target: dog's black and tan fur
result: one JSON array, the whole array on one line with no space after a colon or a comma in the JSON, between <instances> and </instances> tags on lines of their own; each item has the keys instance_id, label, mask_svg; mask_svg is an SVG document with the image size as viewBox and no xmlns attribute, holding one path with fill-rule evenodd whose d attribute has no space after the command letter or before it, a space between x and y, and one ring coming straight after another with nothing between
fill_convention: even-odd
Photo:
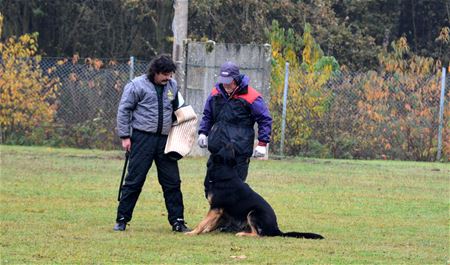
<instances>
[{"instance_id":1,"label":"dog's black and tan fur","mask_svg":"<svg viewBox=\"0 0 450 265\"><path fill-rule=\"evenodd\" d=\"M278 236L302 238L313 239L323 239L324 237L318 234L293 232L284 233L279 229L275 213L269 203L239 178L234 168L235 163L233 146L230 144L221 149L219 152L212 157L213 162L212 167L209 172L210 184L208 191L208 200L210 204L210 209L204 219L191 232L185 233L188 235L196 235L209 232L215 230L223 217L226 216L233 219L248 225L249 229L235 234L238 236Z\"/></svg>"}]
</instances>

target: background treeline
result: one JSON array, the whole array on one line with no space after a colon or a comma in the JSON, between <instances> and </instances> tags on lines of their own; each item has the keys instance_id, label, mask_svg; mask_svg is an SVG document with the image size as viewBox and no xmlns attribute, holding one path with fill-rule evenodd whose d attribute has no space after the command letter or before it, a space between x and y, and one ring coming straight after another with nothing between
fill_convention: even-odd
<instances>
[{"instance_id":1,"label":"background treeline","mask_svg":"<svg viewBox=\"0 0 450 265\"><path fill-rule=\"evenodd\" d=\"M189 34L193 40L212 40L229 43L271 43L272 60L270 94L267 98L274 120L271 152L295 156L433 161L450 159L450 92L445 93L443 123L440 123L441 69L448 66L450 53L449 1L411 1L401 0L383 1L251 1L240 2L233 0L215 1L198 0L190 1ZM173 15L172 1L109 0L83 1L0 0L0 99L0 143L63 146L112 149L119 147L115 133L115 112L122 87L129 77L130 66L126 62L131 54L139 58L134 65L138 72L143 72L150 58L158 54L171 52L172 33L170 27ZM290 64L287 101L286 130L282 133L282 112L286 61ZM438 126L442 126L442 148L438 144Z\"/></svg>"},{"instance_id":2,"label":"background treeline","mask_svg":"<svg viewBox=\"0 0 450 265\"><path fill-rule=\"evenodd\" d=\"M367 0L363 1L349 0L283 0L279 1L267 0L224 0L220 1L202 0L189 0L188 36L195 40L208 39L220 42L239 43L270 43L267 31L273 20L277 20L282 28L292 28L297 34L303 34L305 23L311 24L313 36L326 55L334 56L341 66L345 65L351 70L365 70L378 68L378 54L393 41L406 36L412 52L418 55L439 59L444 65L448 65L450 54L449 48L436 40L442 28L450 25L450 1L442 0ZM71 56L77 53L80 57L115 58L126 58L133 55L141 59L149 59L158 53L171 53L171 23L173 15L173 1L165 0L78 0L70 1L48 0L0 0L0 9L5 17L4 34L8 36L34 32L39 32L39 48L43 56Z\"/></svg>"}]
</instances>

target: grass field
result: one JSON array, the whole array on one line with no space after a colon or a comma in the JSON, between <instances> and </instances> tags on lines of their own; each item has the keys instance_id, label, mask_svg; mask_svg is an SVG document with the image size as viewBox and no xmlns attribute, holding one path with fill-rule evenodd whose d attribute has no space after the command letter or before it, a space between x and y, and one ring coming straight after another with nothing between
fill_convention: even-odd
<instances>
[{"instance_id":1,"label":"grass field","mask_svg":"<svg viewBox=\"0 0 450 265\"><path fill-rule=\"evenodd\" d=\"M413 162L302 159L255 161L251 163L248 183L270 203L276 211L281 231L307 231L323 234L327 239L319 241L287 238L240 238L228 233L214 233L193 237L171 232L168 223L161 190L152 168L134 213L134 218L125 232L112 232L117 206L117 191L123 164L123 153L118 151L63 149L40 147L0 146L1 150L1 216L1 264L255 264L449 264L449 214L450 164ZM180 161L186 220L191 227L201 220L209 207L202 193L206 158L188 158Z\"/></svg>"}]
</instances>

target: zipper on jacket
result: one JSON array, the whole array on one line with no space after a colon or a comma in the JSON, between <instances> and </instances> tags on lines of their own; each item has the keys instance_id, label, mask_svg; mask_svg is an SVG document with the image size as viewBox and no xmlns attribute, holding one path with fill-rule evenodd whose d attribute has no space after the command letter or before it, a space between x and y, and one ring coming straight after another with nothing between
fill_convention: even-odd
<instances>
[{"instance_id":1,"label":"zipper on jacket","mask_svg":"<svg viewBox=\"0 0 450 265\"><path fill-rule=\"evenodd\" d=\"M158 104L158 125L156 133L159 135L160 135L162 131L163 121L163 99L164 87L162 86L156 87L156 85L155 84L155 88L157 92Z\"/></svg>"}]
</instances>

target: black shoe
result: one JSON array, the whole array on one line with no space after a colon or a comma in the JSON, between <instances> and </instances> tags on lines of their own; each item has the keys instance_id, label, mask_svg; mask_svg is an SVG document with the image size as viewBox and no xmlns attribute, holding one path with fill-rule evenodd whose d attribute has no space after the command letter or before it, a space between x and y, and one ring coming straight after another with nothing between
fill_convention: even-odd
<instances>
[{"instance_id":1,"label":"black shoe","mask_svg":"<svg viewBox=\"0 0 450 265\"><path fill-rule=\"evenodd\" d=\"M114 226L113 230L116 231L125 231L127 223L125 222L117 222Z\"/></svg>"},{"instance_id":2,"label":"black shoe","mask_svg":"<svg viewBox=\"0 0 450 265\"><path fill-rule=\"evenodd\" d=\"M172 224L172 231L179 232L187 232L191 231L186 225L183 219L179 218Z\"/></svg>"}]
</instances>

